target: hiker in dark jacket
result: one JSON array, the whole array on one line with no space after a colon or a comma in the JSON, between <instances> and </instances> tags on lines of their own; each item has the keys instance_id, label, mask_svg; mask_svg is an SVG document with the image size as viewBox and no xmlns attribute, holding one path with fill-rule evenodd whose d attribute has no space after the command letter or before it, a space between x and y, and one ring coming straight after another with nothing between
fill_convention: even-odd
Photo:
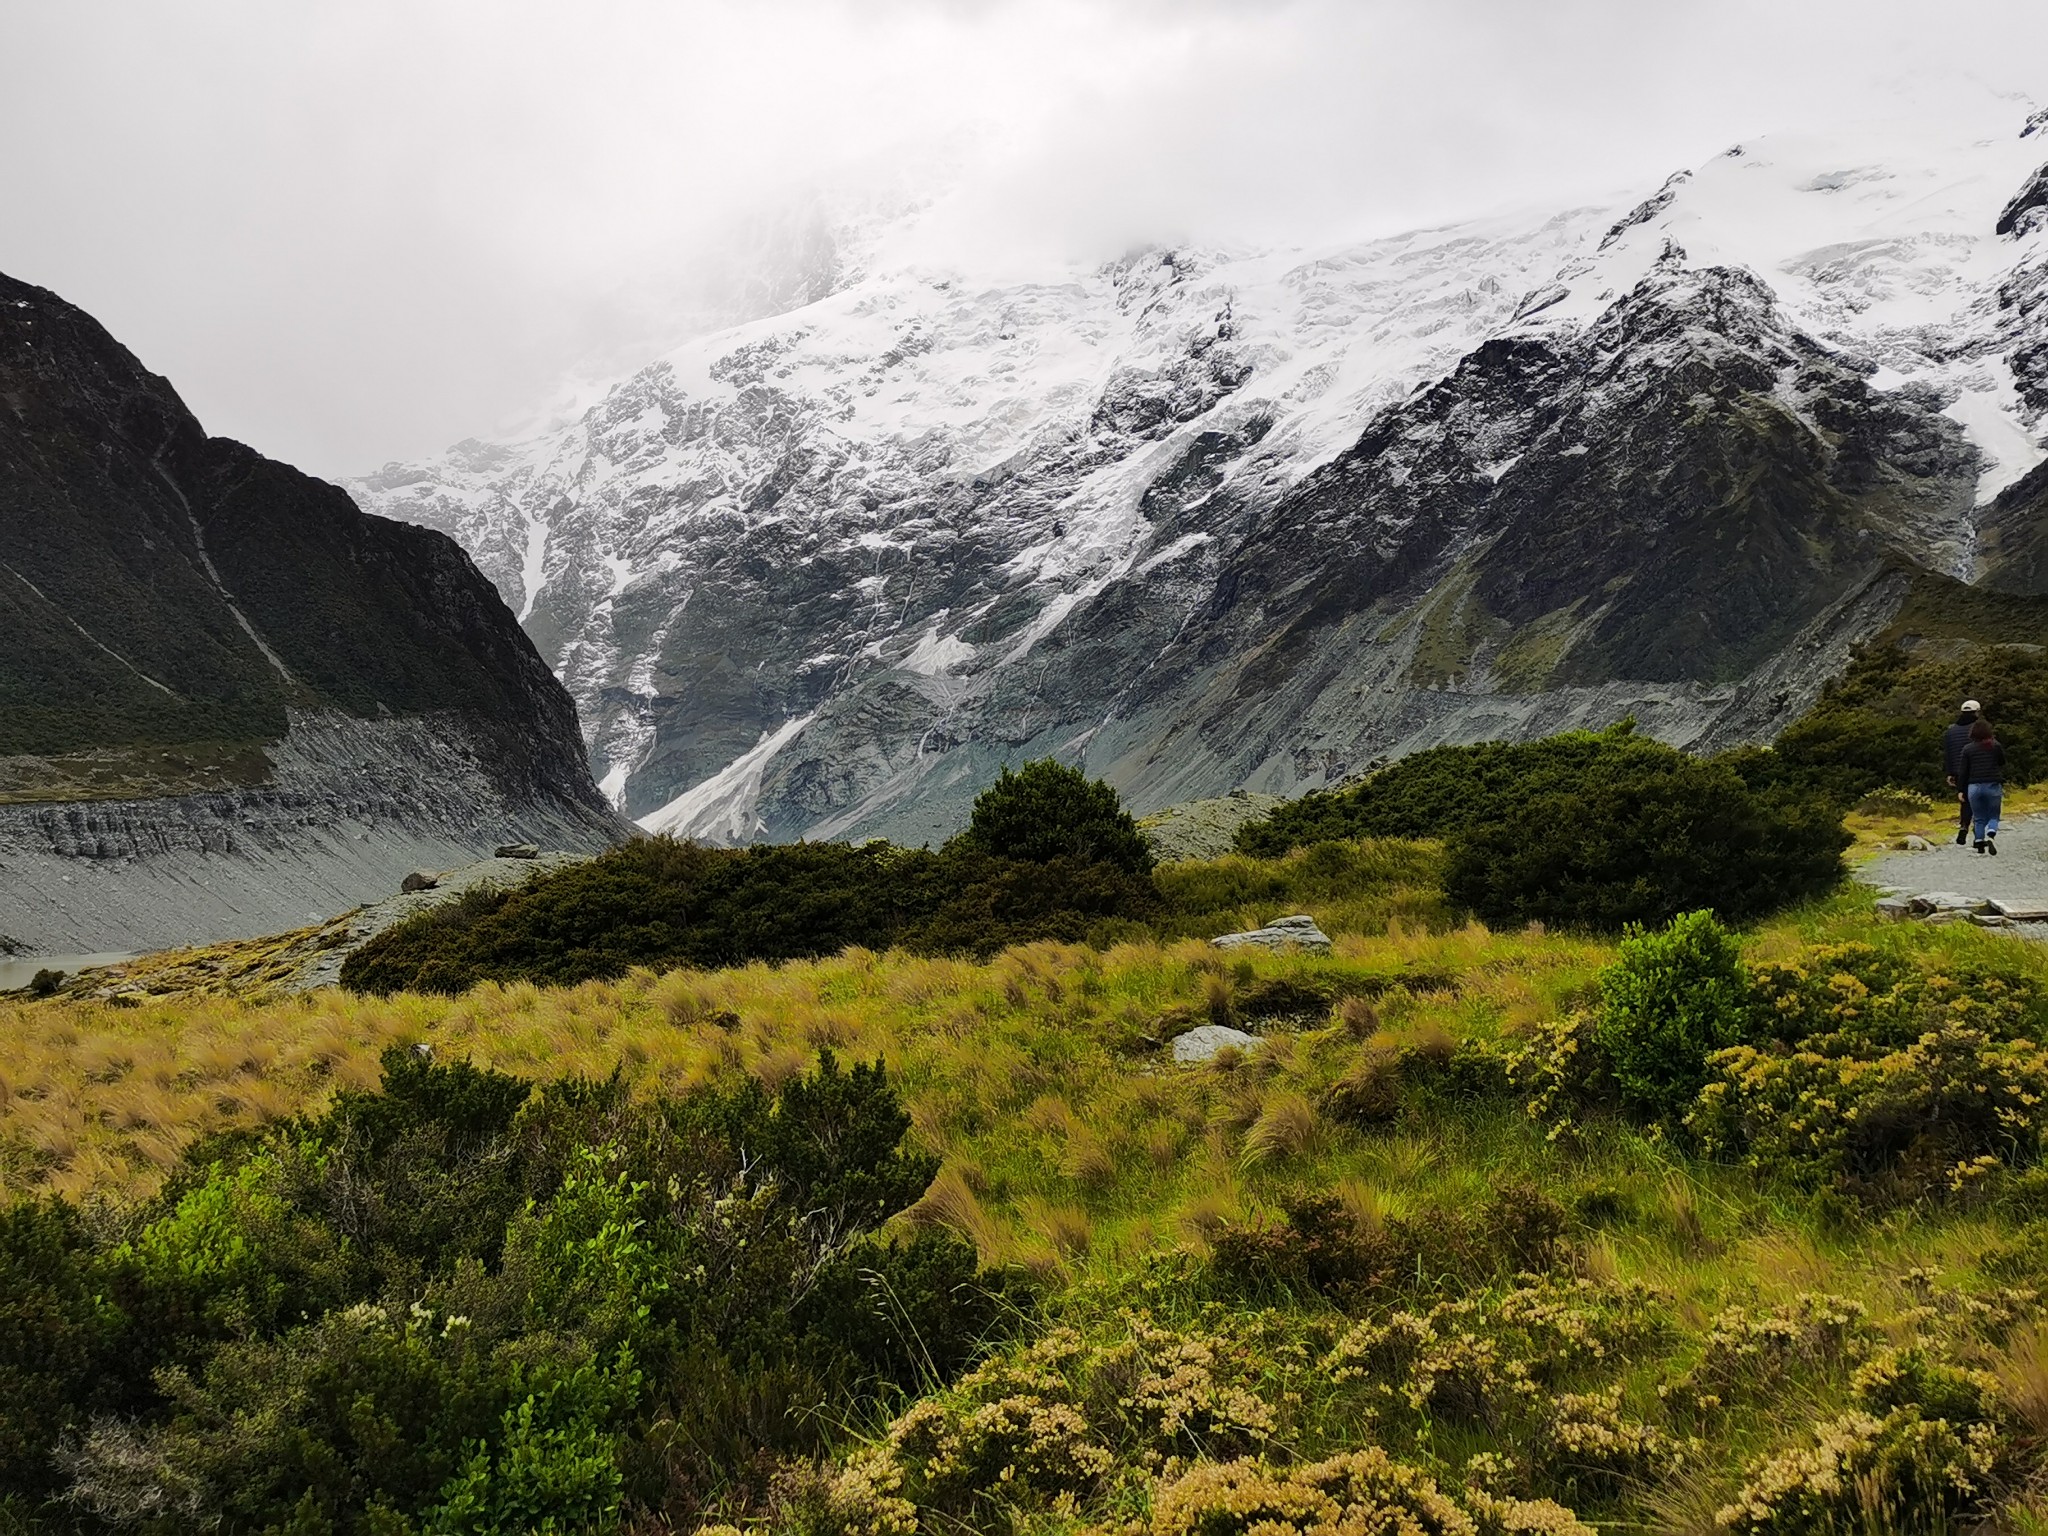
<instances>
[{"instance_id":1,"label":"hiker in dark jacket","mask_svg":"<svg viewBox=\"0 0 2048 1536\"><path fill-rule=\"evenodd\" d=\"M1988 721L1980 719L1970 727L1970 740L1958 758L1959 778L1970 814L1975 824L1975 850L1981 854L1996 855L1995 840L2002 803L2002 785L2006 756Z\"/></svg>"},{"instance_id":2,"label":"hiker in dark jacket","mask_svg":"<svg viewBox=\"0 0 2048 1536\"><path fill-rule=\"evenodd\" d=\"M1957 792L1959 804L1959 827L1954 841L1959 846L1968 841L1972 820L1971 810L1959 776L1959 763L1962 752L1969 742L1971 729L1982 711L1979 702L1973 699L1963 702L1957 721L1945 730L1942 740L1944 769L1948 785Z\"/></svg>"}]
</instances>

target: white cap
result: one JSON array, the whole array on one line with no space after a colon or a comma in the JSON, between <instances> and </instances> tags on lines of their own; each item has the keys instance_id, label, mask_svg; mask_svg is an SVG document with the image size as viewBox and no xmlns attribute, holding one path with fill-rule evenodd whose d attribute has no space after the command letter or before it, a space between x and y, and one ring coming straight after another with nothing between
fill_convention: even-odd
<instances>
[{"instance_id":1,"label":"white cap","mask_svg":"<svg viewBox=\"0 0 2048 1536\"><path fill-rule=\"evenodd\" d=\"M1976 699L1971 699L1963 702L1961 707L1963 711L1970 712L1977 712L1981 710L1981 704Z\"/></svg>"}]
</instances>

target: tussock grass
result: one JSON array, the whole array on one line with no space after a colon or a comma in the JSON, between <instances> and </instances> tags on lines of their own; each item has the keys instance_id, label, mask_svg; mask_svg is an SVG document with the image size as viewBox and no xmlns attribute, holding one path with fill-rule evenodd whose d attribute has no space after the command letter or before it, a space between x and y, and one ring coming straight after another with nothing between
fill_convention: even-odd
<instances>
[{"instance_id":1,"label":"tussock grass","mask_svg":"<svg viewBox=\"0 0 2048 1536\"><path fill-rule=\"evenodd\" d=\"M674 1090L747 1072L773 1085L799 1073L821 1048L887 1061L901 1077L916 1139L976 1179L937 1186L918 1214L963 1230L993 1259L1049 1251L1067 1261L1125 1249L1130 1233L1196 1231L1293 1181L1373 1155L1365 1139L1322 1122L1315 1098L1352 1063L1344 1028L1267 1022L1268 1047L1239 1063L1187 1071L1169 1066L1161 1043L1211 1015L1219 986L1234 1000L1287 981L1356 1000L1370 993L1408 1040L1433 1031L1446 1040L1472 1027L1452 976L1514 976L1537 1011L1581 990L1609 950L1574 937L1527 939L1397 920L1375 934L1339 932L1334 956L1220 956L1200 940L1130 942L1101 953L1080 945L1032 944L981 962L851 950L827 960L656 975L645 971L566 988L486 984L459 998L365 998L330 992L264 1002L195 995L134 1008L76 999L0 1008L0 1192L147 1192L196 1138L324 1107L338 1088L374 1085L379 1052L396 1041L534 1077L623 1072L635 1083Z\"/></svg>"},{"instance_id":2,"label":"tussock grass","mask_svg":"<svg viewBox=\"0 0 2048 1536\"><path fill-rule=\"evenodd\" d=\"M1513 1103L1376 1126L1336 1121L1323 1108L1328 1090L1407 1051L1447 1059L1463 1040L1514 1037L1584 1003L1613 946L1569 933L1450 925L1405 896L1349 924L1313 898L1319 857L1340 902L1357 864L1313 848L1280 860L1230 859L1167 867L1162 879L1244 893L1243 922L1305 908L1336 933L1333 955L1220 955L1198 938L1125 942L1105 951L1051 942L1018 947L984 962L850 949L830 959L656 975L645 970L565 988L485 984L460 997L309 995L260 1002L197 994L130 1007L79 999L0 1005L0 1195L146 1193L198 1137L323 1108L339 1088L373 1086L382 1049L400 1041L535 1078L612 1073L672 1092L745 1073L783 1083L825 1049L887 1061L901 1083L916 1142L943 1158L942 1175L906 1219L960 1230L992 1261L1015 1259L1060 1275L1101 1271L1159 1244L1201 1250L1221 1227L1270 1212L1294 1188L1332 1189L1363 1226L1434 1207L1472 1208L1516 1178L1617 1213L1587 1228L1575 1264L1669 1287L1679 1307L1709 1312L1733 1296L1767 1300L1822 1286L1852 1291L1913 1263L1954 1274L2002 1235L1996 1220L1962 1213L1882 1231L1837 1232L1808 1202L1614 1124L1554 1142ZM1867 899L1848 894L1801 909L1748 938L1752 958L1785 957L1803 944L1849 937L1966 955L1988 944L2048 977L2048 957L1970 928L1908 931L1871 924ZM1318 1014L1246 1020L1264 1033L1262 1050L1195 1069L1172 1067L1163 1046L1175 1034L1284 985L1324 1002ZM1400 844L1419 872L1431 853Z\"/></svg>"}]
</instances>

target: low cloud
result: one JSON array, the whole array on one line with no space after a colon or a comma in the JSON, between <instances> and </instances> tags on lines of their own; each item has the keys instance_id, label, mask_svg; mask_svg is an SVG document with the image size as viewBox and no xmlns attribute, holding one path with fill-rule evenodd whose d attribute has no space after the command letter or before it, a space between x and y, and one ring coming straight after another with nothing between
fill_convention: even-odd
<instances>
[{"instance_id":1,"label":"low cloud","mask_svg":"<svg viewBox=\"0 0 2048 1536\"><path fill-rule=\"evenodd\" d=\"M810 220L928 204L921 254L994 272L1097 259L1150 240L1318 244L1488 211L1611 196L1772 128L2006 97L2020 120L2027 62L2048 58L2048 7L2000 0L1932 7L1900 0L1405 0L1122 0L753 0L735 3L356 0L346 6L279 6L271 0L72 0L12 9L0 69L0 267L81 302L178 384L209 426L331 476L430 451L533 409L571 375L625 370L766 281L755 253L799 241Z\"/></svg>"}]
</instances>

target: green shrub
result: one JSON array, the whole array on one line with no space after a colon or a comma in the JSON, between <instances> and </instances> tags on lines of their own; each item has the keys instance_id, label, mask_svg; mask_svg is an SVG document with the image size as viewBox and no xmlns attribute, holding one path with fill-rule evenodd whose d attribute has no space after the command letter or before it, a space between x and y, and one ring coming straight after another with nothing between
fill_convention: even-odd
<instances>
[{"instance_id":1,"label":"green shrub","mask_svg":"<svg viewBox=\"0 0 2048 1536\"><path fill-rule=\"evenodd\" d=\"M286 1321L320 1313L344 1298L346 1261L334 1233L294 1208L295 1156L286 1148L283 1157L266 1149L233 1165L215 1164L168 1209L108 1255L108 1263L122 1274L121 1285L146 1295L152 1304L141 1319L161 1331L171 1316L193 1319L208 1332L269 1331Z\"/></svg>"},{"instance_id":2,"label":"green shrub","mask_svg":"<svg viewBox=\"0 0 2048 1536\"><path fill-rule=\"evenodd\" d=\"M635 1102L618 1080L533 1086L502 1074L394 1050L380 1092L348 1092L317 1119L206 1143L124 1240L95 1243L62 1202L0 1211L0 1462L8 1491L59 1495L113 1525L168 1520L182 1528L448 1532L598 1531L617 1523L627 1503L691 1525L703 1502L789 1457L815 1456L834 1429L901 1391L947 1381L1029 1301L1027 1290L979 1270L973 1248L944 1230L887 1240L880 1229L925 1191L937 1161L902 1144L910 1121L884 1068L832 1060L770 1092L756 1081Z\"/></svg>"},{"instance_id":3,"label":"green shrub","mask_svg":"<svg viewBox=\"0 0 2048 1536\"><path fill-rule=\"evenodd\" d=\"M1683 1116L1707 1079L1707 1056L1746 1037L1748 1008L1747 983L1736 939L1707 911L1679 915L1661 932L1632 928L1621 944L1618 959L1600 974L1601 1000L1593 1032L1627 1104L1645 1113L1672 1121Z\"/></svg>"},{"instance_id":4,"label":"green shrub","mask_svg":"<svg viewBox=\"0 0 2048 1536\"><path fill-rule=\"evenodd\" d=\"M1603 733L1571 732L1532 742L1493 742L1427 749L1400 760L1352 787L1310 794L1275 808L1267 818L1246 824L1236 836L1240 852L1269 859L1318 842L1367 838L1442 839L1471 824L1515 817L1531 795L1575 789L1602 759L1634 742L1632 725L1626 723Z\"/></svg>"},{"instance_id":5,"label":"green shrub","mask_svg":"<svg viewBox=\"0 0 2048 1536\"><path fill-rule=\"evenodd\" d=\"M1830 890L1843 876L1842 852L1850 840L1831 800L1752 792L1731 768L1648 743L1631 742L1596 757L1570 789L1536 790L1518 804L1513 817L1464 826L1451 833L1445 888L1450 899L1494 924L1543 923L1613 932L1632 924L1663 923L1688 910L1711 909L1729 921L1748 921Z\"/></svg>"},{"instance_id":6,"label":"green shrub","mask_svg":"<svg viewBox=\"0 0 2048 1536\"><path fill-rule=\"evenodd\" d=\"M1963 698L1980 698L2007 751L2007 783L2033 783L2048 766L2041 747L2048 742L2048 659L2036 645L1967 645L1912 652L1894 644L1876 647L1854 659L1842 677L1828 684L1810 710L1782 732L1776 743L1778 755L1799 768L1833 772L1864 790L1887 786L1911 789L1943 801L1953 796L1944 779L1941 738Z\"/></svg>"},{"instance_id":7,"label":"green shrub","mask_svg":"<svg viewBox=\"0 0 2048 1536\"><path fill-rule=\"evenodd\" d=\"M38 1496L54 1491L49 1456L59 1437L104 1405L105 1375L121 1320L99 1293L89 1246L70 1206L58 1201L23 1201L0 1209L0 1490Z\"/></svg>"},{"instance_id":8,"label":"green shrub","mask_svg":"<svg viewBox=\"0 0 2048 1536\"><path fill-rule=\"evenodd\" d=\"M480 1439L471 1443L460 1471L443 1487L441 1503L426 1515L424 1536L583 1536L615 1528L624 1489L610 1424L637 1394L638 1377L629 1370L604 1372L589 1366L542 1382L501 1417L495 1447Z\"/></svg>"},{"instance_id":9,"label":"green shrub","mask_svg":"<svg viewBox=\"0 0 2048 1536\"><path fill-rule=\"evenodd\" d=\"M1015 774L1005 767L994 785L977 797L962 840L988 854L1029 863L1047 863L1059 859L1110 865L1132 874L1148 873L1154 864L1150 848L1113 788L1051 758L1028 763Z\"/></svg>"},{"instance_id":10,"label":"green shrub","mask_svg":"<svg viewBox=\"0 0 2048 1536\"><path fill-rule=\"evenodd\" d=\"M477 891L388 929L347 958L342 984L362 992L461 992L485 980L528 980L557 985L621 975L631 967L720 966L821 956L855 946L985 955L1010 944L1042 939L1078 942L1105 923L1141 922L1158 912L1158 895L1147 869L1120 862L1114 838L1105 831L1091 843L1117 858L1050 853L1039 863L994 852L965 834L941 851L822 843L715 849L661 839L638 840L510 891Z\"/></svg>"},{"instance_id":11,"label":"green shrub","mask_svg":"<svg viewBox=\"0 0 2048 1536\"><path fill-rule=\"evenodd\" d=\"M1143 925L1159 911L1158 893L1149 874L1134 874L1112 863L1085 861L1063 855L1038 864L989 855L969 844L957 843L942 850L931 867L932 896L929 914L903 928L896 941L903 947L923 954L969 954L985 958L1011 945L1044 939L1065 942L1088 942L1099 930L1148 932Z\"/></svg>"},{"instance_id":12,"label":"green shrub","mask_svg":"<svg viewBox=\"0 0 2048 1536\"><path fill-rule=\"evenodd\" d=\"M1436 748L1408 757L1348 790L1306 797L1241 830L1239 848L1266 857L1330 837L1442 838L1448 851L1443 886L1451 901L1496 924L1545 923L1613 931L1632 923L1661 923L1686 910L1710 908L1731 921L1745 921L1825 891L1842 878L1841 852L1848 844L1836 798L1785 782L1781 768L1756 760L1704 761L1635 735L1627 722L1604 733L1575 732L1534 742Z\"/></svg>"}]
</instances>

